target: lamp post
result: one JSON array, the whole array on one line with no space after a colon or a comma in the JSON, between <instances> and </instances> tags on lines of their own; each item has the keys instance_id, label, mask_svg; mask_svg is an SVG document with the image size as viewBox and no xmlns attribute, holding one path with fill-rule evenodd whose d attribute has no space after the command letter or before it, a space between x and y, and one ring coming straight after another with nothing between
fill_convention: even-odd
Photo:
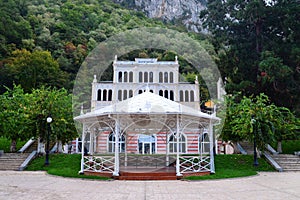
<instances>
[{"instance_id":1,"label":"lamp post","mask_svg":"<svg viewBox=\"0 0 300 200\"><path fill-rule=\"evenodd\" d=\"M50 135L51 129L50 125L52 121L53 120L51 116L49 115L46 120L47 124L47 138L46 151L45 166L48 166L49 164L49 151Z\"/></svg>"},{"instance_id":2,"label":"lamp post","mask_svg":"<svg viewBox=\"0 0 300 200\"><path fill-rule=\"evenodd\" d=\"M256 144L256 130L257 132L256 127L256 121L252 115L251 123L253 124L254 139L254 143L253 141L254 145L254 159L253 166L257 167L259 165L257 157Z\"/></svg>"}]
</instances>

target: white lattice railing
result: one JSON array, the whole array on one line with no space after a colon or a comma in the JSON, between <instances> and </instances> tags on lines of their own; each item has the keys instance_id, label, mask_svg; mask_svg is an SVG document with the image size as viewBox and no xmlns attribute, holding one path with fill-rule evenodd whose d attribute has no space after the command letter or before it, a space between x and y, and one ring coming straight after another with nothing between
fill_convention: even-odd
<instances>
[{"instance_id":1,"label":"white lattice railing","mask_svg":"<svg viewBox=\"0 0 300 200\"><path fill-rule=\"evenodd\" d=\"M114 170L114 166L115 160L114 156L84 156L84 171L99 172L113 172Z\"/></svg>"},{"instance_id":2,"label":"white lattice railing","mask_svg":"<svg viewBox=\"0 0 300 200\"><path fill-rule=\"evenodd\" d=\"M210 171L210 157L208 156L181 156L179 157L180 163L180 173L184 173L199 172L205 172Z\"/></svg>"}]
</instances>

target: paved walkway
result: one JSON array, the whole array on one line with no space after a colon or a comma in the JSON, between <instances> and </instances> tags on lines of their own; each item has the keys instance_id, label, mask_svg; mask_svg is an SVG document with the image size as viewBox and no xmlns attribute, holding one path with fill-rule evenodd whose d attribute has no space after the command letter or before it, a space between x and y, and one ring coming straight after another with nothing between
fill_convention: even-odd
<instances>
[{"instance_id":1,"label":"paved walkway","mask_svg":"<svg viewBox=\"0 0 300 200\"><path fill-rule=\"evenodd\" d=\"M70 199L75 200L77 199L110 200L116 199L121 200L167 200L171 199L174 200L178 199L183 200L187 199L191 200L198 199L229 200L238 200L259 199L274 200L278 199L295 200L300 200L300 172L286 172L282 173L272 172L263 172L256 176L251 177L220 180L198 181L194 182L182 181L105 181L85 180L59 177L48 175L43 172L26 172L0 171L0 200L6 200L10 199L17 200L32 199L37 200L41 199L46 200L66 200Z\"/></svg>"}]
</instances>

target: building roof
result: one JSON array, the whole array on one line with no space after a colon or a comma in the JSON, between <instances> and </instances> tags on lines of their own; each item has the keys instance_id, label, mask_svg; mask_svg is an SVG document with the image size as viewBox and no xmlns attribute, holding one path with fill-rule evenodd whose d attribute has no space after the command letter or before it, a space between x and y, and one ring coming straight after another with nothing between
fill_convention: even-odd
<instances>
[{"instance_id":1,"label":"building roof","mask_svg":"<svg viewBox=\"0 0 300 200\"><path fill-rule=\"evenodd\" d=\"M117 114L122 115L131 114L129 115L136 114L149 114L153 115L158 114L177 114L197 117L201 118L210 119L214 121L219 121L219 118L202 112L200 111L165 98L153 93L147 91L141 94L140 94L128 99L99 109L96 109L88 113L75 117L74 120L80 121L86 119L107 115L115 115Z\"/></svg>"}]
</instances>

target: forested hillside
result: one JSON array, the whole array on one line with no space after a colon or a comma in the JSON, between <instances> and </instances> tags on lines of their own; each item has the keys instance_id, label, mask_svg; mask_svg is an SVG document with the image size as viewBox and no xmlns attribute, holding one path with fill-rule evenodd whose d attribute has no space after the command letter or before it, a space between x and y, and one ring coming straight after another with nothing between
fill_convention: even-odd
<instances>
[{"instance_id":1,"label":"forested hillside","mask_svg":"<svg viewBox=\"0 0 300 200\"><path fill-rule=\"evenodd\" d=\"M35 0L31 1L21 0L0 1L0 86L0 93L4 92L4 85L11 87L13 82L17 84L22 84L23 88L28 92L33 88L37 88L42 85L47 85L67 88L71 89L74 78L82 62L88 54L88 52L94 48L97 43L103 41L110 36L125 30L145 26L162 26L162 22L146 18L143 13L129 10L122 8L118 5L105 0L75 0L71 1L43 0Z\"/></svg>"}]
</instances>

